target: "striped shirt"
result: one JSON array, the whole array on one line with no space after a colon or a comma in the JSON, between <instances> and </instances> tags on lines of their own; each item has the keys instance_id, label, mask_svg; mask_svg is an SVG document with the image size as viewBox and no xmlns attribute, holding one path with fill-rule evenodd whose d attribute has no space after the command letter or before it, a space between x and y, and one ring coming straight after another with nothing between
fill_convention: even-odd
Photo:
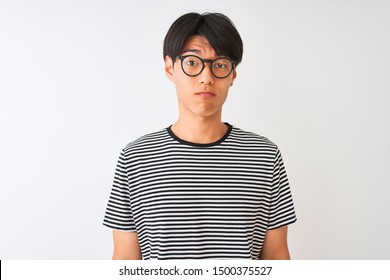
<instances>
[{"instance_id":1,"label":"striped shirt","mask_svg":"<svg viewBox=\"0 0 390 280\"><path fill-rule=\"evenodd\" d=\"M198 144L185 141L174 135L170 127L144 136L128 144L122 151L118 161L113 184L103 223L107 227L122 231L137 232L143 259L257 259L262 249L266 231L293 223L296 219L290 188L281 155L277 146L267 138L248 132L227 124L229 128L226 134L219 141L209 144Z\"/></svg>"}]
</instances>

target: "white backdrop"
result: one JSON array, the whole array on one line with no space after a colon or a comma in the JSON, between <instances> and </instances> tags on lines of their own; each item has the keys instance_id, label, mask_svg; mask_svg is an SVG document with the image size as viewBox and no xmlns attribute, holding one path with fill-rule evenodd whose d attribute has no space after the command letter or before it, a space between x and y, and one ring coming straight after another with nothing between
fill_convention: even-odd
<instances>
[{"instance_id":1,"label":"white backdrop","mask_svg":"<svg viewBox=\"0 0 390 280\"><path fill-rule=\"evenodd\" d=\"M214 1L102 1L1 0L0 8L0 259L110 259L112 252L111 231L101 225L120 150L129 142L146 133L156 131L173 123L177 116L175 89L163 73L162 43L168 28L175 19L186 12L223 12L234 21L244 41L244 58L224 109L224 121L267 137L280 146L289 177L298 219L289 229L289 242L292 259L390 259L389 186L390 144L390 76L389 1L317 1L261 0L245 1L230 0Z\"/></svg>"}]
</instances>

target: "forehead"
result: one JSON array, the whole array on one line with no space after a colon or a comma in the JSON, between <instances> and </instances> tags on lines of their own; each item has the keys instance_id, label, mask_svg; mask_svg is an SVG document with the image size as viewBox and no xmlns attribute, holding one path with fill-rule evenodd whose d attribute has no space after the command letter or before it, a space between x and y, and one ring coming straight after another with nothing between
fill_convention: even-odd
<instances>
[{"instance_id":1,"label":"forehead","mask_svg":"<svg viewBox=\"0 0 390 280\"><path fill-rule=\"evenodd\" d=\"M195 53L201 55L215 56L217 55L213 48L205 36L196 35L194 36L190 36L186 41L184 45L182 53L190 52Z\"/></svg>"}]
</instances>

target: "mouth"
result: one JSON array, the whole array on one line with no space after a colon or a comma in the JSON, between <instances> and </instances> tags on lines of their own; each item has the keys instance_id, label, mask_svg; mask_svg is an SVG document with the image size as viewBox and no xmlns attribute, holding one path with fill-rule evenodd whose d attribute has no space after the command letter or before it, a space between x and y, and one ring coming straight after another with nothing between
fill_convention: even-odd
<instances>
[{"instance_id":1,"label":"mouth","mask_svg":"<svg viewBox=\"0 0 390 280\"><path fill-rule=\"evenodd\" d=\"M203 97L211 97L215 96L215 94L211 92L198 92L196 95Z\"/></svg>"}]
</instances>

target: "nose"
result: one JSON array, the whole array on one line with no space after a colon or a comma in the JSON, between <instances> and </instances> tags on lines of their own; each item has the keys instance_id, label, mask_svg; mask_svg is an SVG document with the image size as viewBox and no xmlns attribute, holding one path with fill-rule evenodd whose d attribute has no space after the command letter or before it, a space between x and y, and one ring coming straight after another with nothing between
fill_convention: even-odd
<instances>
[{"instance_id":1,"label":"nose","mask_svg":"<svg viewBox=\"0 0 390 280\"><path fill-rule=\"evenodd\" d=\"M198 77L199 77L199 81L201 84L212 85L214 82L214 76L211 71L210 64L211 63L205 63L205 66L201 73L200 73Z\"/></svg>"}]
</instances>

